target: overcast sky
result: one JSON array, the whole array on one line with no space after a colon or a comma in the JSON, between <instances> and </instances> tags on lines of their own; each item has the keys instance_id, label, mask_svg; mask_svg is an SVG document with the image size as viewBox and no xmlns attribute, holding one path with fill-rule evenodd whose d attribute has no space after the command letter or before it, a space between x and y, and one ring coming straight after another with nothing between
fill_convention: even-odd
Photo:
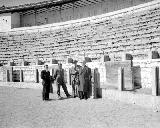
<instances>
[{"instance_id":1,"label":"overcast sky","mask_svg":"<svg viewBox=\"0 0 160 128\"><path fill-rule=\"evenodd\" d=\"M4 6L2 5L8 6L12 6L21 5L25 4L39 2L46 1L48 0L0 0L0 6Z\"/></svg>"}]
</instances>

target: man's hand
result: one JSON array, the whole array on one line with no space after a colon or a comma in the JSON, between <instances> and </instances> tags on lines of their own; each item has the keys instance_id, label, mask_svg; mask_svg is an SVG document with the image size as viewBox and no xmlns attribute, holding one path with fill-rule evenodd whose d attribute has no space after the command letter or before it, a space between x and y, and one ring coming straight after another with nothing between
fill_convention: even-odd
<instances>
[{"instance_id":1,"label":"man's hand","mask_svg":"<svg viewBox=\"0 0 160 128\"><path fill-rule=\"evenodd\" d=\"M50 79L52 83L54 83L54 79L55 80L53 76L50 76Z\"/></svg>"}]
</instances>

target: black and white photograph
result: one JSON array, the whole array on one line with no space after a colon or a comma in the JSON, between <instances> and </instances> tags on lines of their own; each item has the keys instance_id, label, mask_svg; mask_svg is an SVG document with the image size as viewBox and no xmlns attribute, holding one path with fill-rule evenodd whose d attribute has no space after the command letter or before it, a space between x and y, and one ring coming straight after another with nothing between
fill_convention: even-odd
<instances>
[{"instance_id":1,"label":"black and white photograph","mask_svg":"<svg viewBox=\"0 0 160 128\"><path fill-rule=\"evenodd\" d=\"M160 0L0 0L0 128L160 128Z\"/></svg>"}]
</instances>

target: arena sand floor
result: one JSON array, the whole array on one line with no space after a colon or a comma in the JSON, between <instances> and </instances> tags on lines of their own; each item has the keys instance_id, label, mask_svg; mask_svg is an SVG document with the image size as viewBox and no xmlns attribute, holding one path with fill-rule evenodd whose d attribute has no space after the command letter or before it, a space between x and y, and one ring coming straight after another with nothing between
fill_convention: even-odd
<instances>
[{"instance_id":1,"label":"arena sand floor","mask_svg":"<svg viewBox=\"0 0 160 128\"><path fill-rule=\"evenodd\" d=\"M41 89L23 89L10 87L6 87L0 86L0 128L160 128L160 112L153 112L153 110L140 107L135 105L127 104L117 101L108 100L107 98L100 99L96 99L80 100L77 98L68 98L70 99L64 98L63 100L58 100L56 94L56 93L50 95L51 101L42 101L41 96Z\"/></svg>"}]
</instances>

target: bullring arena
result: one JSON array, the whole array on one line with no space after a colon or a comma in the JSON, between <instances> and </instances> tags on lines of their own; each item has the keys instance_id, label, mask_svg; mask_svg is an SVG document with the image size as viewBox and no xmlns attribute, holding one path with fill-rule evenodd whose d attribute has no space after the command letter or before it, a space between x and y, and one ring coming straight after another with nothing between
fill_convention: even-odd
<instances>
[{"instance_id":1,"label":"bullring arena","mask_svg":"<svg viewBox=\"0 0 160 128\"><path fill-rule=\"evenodd\" d=\"M0 127L5 128L30 128L34 127L41 128L76 128L74 127L83 128L102 128L106 127L113 128L160 128L160 69L159 71L160 64L160 0L50 0L46 1L42 0L20 0L15 1L9 0L1 0L0 3ZM70 93L72 93L70 69L73 65L73 60L77 60L80 65L84 59L87 63L87 66L91 68L92 76L92 84L90 96L89 100L80 100L77 98L65 98L62 100L58 100L56 94L56 86L53 84L54 93L50 95L51 100L46 102L41 100L42 81L40 75L44 67L44 64L48 64L51 75L53 75L59 63L62 63L65 73L65 82Z\"/></svg>"}]
</instances>

